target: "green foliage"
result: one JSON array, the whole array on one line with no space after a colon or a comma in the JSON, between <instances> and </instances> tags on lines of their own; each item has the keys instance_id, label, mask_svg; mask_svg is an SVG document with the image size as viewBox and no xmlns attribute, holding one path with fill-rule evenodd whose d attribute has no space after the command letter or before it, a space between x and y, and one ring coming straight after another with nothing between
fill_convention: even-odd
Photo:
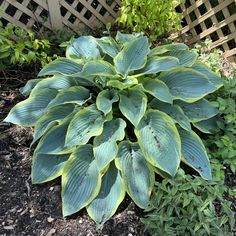
<instances>
[{"instance_id":1,"label":"green foliage","mask_svg":"<svg viewBox=\"0 0 236 236\"><path fill-rule=\"evenodd\" d=\"M33 31L15 26L10 23L4 27L0 24L0 69L4 69L8 66L18 64L23 64L33 62L40 61L42 65L44 65L52 60L52 58L55 58L56 56L51 57L47 55L47 51L50 47L49 41L45 39L42 40L38 39Z\"/></svg>"},{"instance_id":2,"label":"green foliage","mask_svg":"<svg viewBox=\"0 0 236 236\"><path fill-rule=\"evenodd\" d=\"M216 117L218 111L204 97L208 94L212 93L222 86L221 78L209 70L203 65L196 62L197 55L189 50L185 44L173 44L160 46L150 50L147 37L136 37L118 32L116 39L105 37L99 39L89 36L82 36L72 42L67 48L65 58L57 59L44 67L39 73L39 77L46 77L29 81L21 90L24 94L29 96L26 100L17 104L9 113L5 121L28 127L35 126L35 134L33 143L40 140L33 155L32 178L33 183L43 183L62 175L62 190L63 216L71 215L86 206L90 216L94 219L99 227L113 215L127 192L136 204L142 208L147 208L154 183L154 172L167 176L175 176L181 161L193 168L205 179L211 179L211 169L204 145L199 137L191 128L191 123L195 125L201 121L204 128L204 122Z\"/></svg>"},{"instance_id":3,"label":"green foliage","mask_svg":"<svg viewBox=\"0 0 236 236\"><path fill-rule=\"evenodd\" d=\"M185 175L181 169L175 179L164 179L161 183L157 183L151 201L150 207L147 209L148 213L142 220L146 227L153 236L158 235L164 235L168 236L179 235L191 235L196 236L215 235L230 236L235 223L233 212L230 209L230 204L221 196L225 190L225 188L217 182L208 182L198 177L194 178L189 175Z\"/></svg>"},{"instance_id":4,"label":"green foliage","mask_svg":"<svg viewBox=\"0 0 236 236\"><path fill-rule=\"evenodd\" d=\"M161 36L166 33L179 30L181 26L180 23L180 14L175 11L175 7L180 3L185 1L181 0L165 0L167 1L159 0L122 0L120 16L118 17L117 21L124 26L132 31L145 33L149 35L154 39Z\"/></svg>"}]
</instances>

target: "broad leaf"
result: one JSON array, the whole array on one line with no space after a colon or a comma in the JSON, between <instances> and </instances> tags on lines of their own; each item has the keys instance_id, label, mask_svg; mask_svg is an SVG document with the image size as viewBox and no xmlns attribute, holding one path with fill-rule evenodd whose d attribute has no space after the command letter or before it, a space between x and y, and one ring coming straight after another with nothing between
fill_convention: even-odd
<instances>
[{"instance_id":1,"label":"broad leaf","mask_svg":"<svg viewBox=\"0 0 236 236\"><path fill-rule=\"evenodd\" d=\"M218 129L217 121L221 120L218 118L220 117L215 116L211 118L206 120L200 121L192 124L194 125L194 126L202 132L205 133L212 133Z\"/></svg>"},{"instance_id":2,"label":"broad leaf","mask_svg":"<svg viewBox=\"0 0 236 236\"><path fill-rule=\"evenodd\" d=\"M46 108L49 103L57 94L57 90L45 88L33 94L27 99L19 103L15 106L13 108L8 115L4 120L5 122L9 122L23 126L27 127L34 126L36 122L40 119L47 110Z\"/></svg>"},{"instance_id":3,"label":"broad leaf","mask_svg":"<svg viewBox=\"0 0 236 236\"><path fill-rule=\"evenodd\" d=\"M191 126L190 122L188 118L184 113L182 109L177 105L172 105L161 102L156 99L153 99L149 104L151 108L159 110L166 113L167 114L176 122L184 129L190 131L191 131Z\"/></svg>"},{"instance_id":4,"label":"broad leaf","mask_svg":"<svg viewBox=\"0 0 236 236\"><path fill-rule=\"evenodd\" d=\"M49 109L58 105L64 104L68 104L73 103L81 106L88 101L91 97L89 90L81 86L74 86L67 89L60 91L54 99L49 103L47 108Z\"/></svg>"},{"instance_id":5,"label":"broad leaf","mask_svg":"<svg viewBox=\"0 0 236 236\"><path fill-rule=\"evenodd\" d=\"M137 85L138 84L138 80L134 78L130 79L125 79L121 81L120 81L116 79L112 80L114 79L112 79L107 82L107 86L108 86L115 88L119 88L117 89L121 90L132 87L133 85Z\"/></svg>"},{"instance_id":6,"label":"broad leaf","mask_svg":"<svg viewBox=\"0 0 236 236\"><path fill-rule=\"evenodd\" d=\"M34 138L31 144L32 145L41 137L48 128L51 123L52 125L52 126L63 119L67 116L72 113L75 107L73 104L67 104L63 105L60 105L55 107L51 109L37 121L36 126L35 124Z\"/></svg>"},{"instance_id":7,"label":"broad leaf","mask_svg":"<svg viewBox=\"0 0 236 236\"><path fill-rule=\"evenodd\" d=\"M197 62L191 67L195 70L202 73L203 74L207 76L210 82L214 85L216 89L219 89L222 85L223 87L223 80L215 73L211 71L201 62Z\"/></svg>"},{"instance_id":8,"label":"broad leaf","mask_svg":"<svg viewBox=\"0 0 236 236\"><path fill-rule=\"evenodd\" d=\"M138 38L131 34L125 34L118 31L116 35L116 40L119 44L124 45L127 43L128 43Z\"/></svg>"},{"instance_id":9,"label":"broad leaf","mask_svg":"<svg viewBox=\"0 0 236 236\"><path fill-rule=\"evenodd\" d=\"M153 96L161 101L172 104L173 102L173 100L168 87L167 87L165 83L157 79L149 78L145 78L143 81L143 86L146 92L147 92Z\"/></svg>"},{"instance_id":10,"label":"broad leaf","mask_svg":"<svg viewBox=\"0 0 236 236\"><path fill-rule=\"evenodd\" d=\"M182 154L182 160L187 164L193 168L205 179L210 180L212 179L210 162L209 161L205 148L201 140L197 135L197 134L193 132L189 132L182 129L179 129L179 133L181 138Z\"/></svg>"},{"instance_id":11,"label":"broad leaf","mask_svg":"<svg viewBox=\"0 0 236 236\"><path fill-rule=\"evenodd\" d=\"M66 138L66 142L65 142L67 147L71 147L75 145L82 145L87 143L91 137L100 135L102 132L103 128L103 124L105 120L104 117L100 111L94 106L90 106L80 111L75 115L70 124L67 131Z\"/></svg>"},{"instance_id":12,"label":"broad leaf","mask_svg":"<svg viewBox=\"0 0 236 236\"><path fill-rule=\"evenodd\" d=\"M117 55L119 51L118 52L118 48L116 44L116 43L113 38L109 37L103 37L99 39L97 39L97 43L104 53L112 57L113 58Z\"/></svg>"},{"instance_id":13,"label":"broad leaf","mask_svg":"<svg viewBox=\"0 0 236 236\"><path fill-rule=\"evenodd\" d=\"M181 156L181 144L179 135L173 120L169 116L162 112L154 110L149 110L145 115L140 122L138 126L135 130L135 133L138 139L138 142L141 147L143 153L148 162L175 177L180 162Z\"/></svg>"},{"instance_id":14,"label":"broad leaf","mask_svg":"<svg viewBox=\"0 0 236 236\"><path fill-rule=\"evenodd\" d=\"M96 100L96 104L97 108L101 111L106 115L112 110L112 105L113 103L118 101L119 100L119 96L118 96L116 91L114 90L110 90L106 89L108 90L104 90L99 93Z\"/></svg>"},{"instance_id":15,"label":"broad leaf","mask_svg":"<svg viewBox=\"0 0 236 236\"><path fill-rule=\"evenodd\" d=\"M33 156L32 171L31 177L33 184L37 184L47 182L52 180L58 177L62 174L62 171L70 155L69 154L63 155L53 155L41 154L37 152L37 150L36 149Z\"/></svg>"},{"instance_id":16,"label":"broad leaf","mask_svg":"<svg viewBox=\"0 0 236 236\"><path fill-rule=\"evenodd\" d=\"M108 121L104 123L103 131L101 135L94 138L94 144L93 142L94 150L94 155L97 162L97 164L100 170L104 169L116 156L118 151L117 141L120 141L124 139L125 133L126 122L119 118L114 120Z\"/></svg>"},{"instance_id":17,"label":"broad leaf","mask_svg":"<svg viewBox=\"0 0 236 236\"><path fill-rule=\"evenodd\" d=\"M67 47L66 53L66 57L74 59L84 58L89 59L97 59L100 57L100 53L98 47L97 49L96 39L90 36L82 36L77 39L74 40L71 45Z\"/></svg>"},{"instance_id":18,"label":"broad leaf","mask_svg":"<svg viewBox=\"0 0 236 236\"><path fill-rule=\"evenodd\" d=\"M177 68L179 69L175 69L168 72L163 72L160 77L161 80L169 87L170 91L170 92L175 99L179 99L188 102L194 102L202 98L208 94L214 92L215 88L209 81L205 75L192 69L182 68Z\"/></svg>"},{"instance_id":19,"label":"broad leaf","mask_svg":"<svg viewBox=\"0 0 236 236\"><path fill-rule=\"evenodd\" d=\"M114 61L115 67L117 72L125 76L130 72L128 71L141 69L145 64L146 62L147 55L149 51L148 39L146 37L142 37L135 40L125 45L121 52L120 51L114 59Z\"/></svg>"},{"instance_id":20,"label":"broad leaf","mask_svg":"<svg viewBox=\"0 0 236 236\"><path fill-rule=\"evenodd\" d=\"M62 192L63 212L63 216L67 216L72 214L78 211L89 204L96 197L99 192L101 184L101 175L97 167L96 162L93 156L93 150L91 145L83 145L78 148L71 156L67 162L64 168L62 175Z\"/></svg>"},{"instance_id":21,"label":"broad leaf","mask_svg":"<svg viewBox=\"0 0 236 236\"><path fill-rule=\"evenodd\" d=\"M145 159L138 144L139 143L133 143L126 141L119 143L119 151L116 160L118 167L122 171L122 176L126 183L128 193L132 199L139 207L144 209L148 206L149 202L149 198L154 184L154 172Z\"/></svg>"},{"instance_id":22,"label":"broad leaf","mask_svg":"<svg viewBox=\"0 0 236 236\"><path fill-rule=\"evenodd\" d=\"M120 99L119 106L120 110L125 117L136 127L143 116L146 110L147 104L147 98L143 91L141 90L140 86L137 86L130 89L124 90L119 93Z\"/></svg>"},{"instance_id":23,"label":"broad leaf","mask_svg":"<svg viewBox=\"0 0 236 236\"><path fill-rule=\"evenodd\" d=\"M42 79L31 79L33 80L28 80L25 86L24 86L19 89L20 93L22 93L24 95L29 95L32 90Z\"/></svg>"},{"instance_id":24,"label":"broad leaf","mask_svg":"<svg viewBox=\"0 0 236 236\"><path fill-rule=\"evenodd\" d=\"M205 99L202 99L198 101L193 103L188 103L181 101L176 101L176 104L180 106L184 112L191 122L198 122L204 120L206 120L218 114L218 110L209 102Z\"/></svg>"},{"instance_id":25,"label":"broad leaf","mask_svg":"<svg viewBox=\"0 0 236 236\"><path fill-rule=\"evenodd\" d=\"M81 72L81 71L83 67L83 63L81 62L79 63L74 60L69 59L65 58L59 58L48 64L39 72L38 76L42 76L59 74L64 75L72 75Z\"/></svg>"},{"instance_id":26,"label":"broad leaf","mask_svg":"<svg viewBox=\"0 0 236 236\"><path fill-rule=\"evenodd\" d=\"M100 191L96 198L88 205L87 210L89 215L96 223L97 224L97 228L102 228L104 223L112 217L116 211L118 207L123 200L125 195L125 185L120 173L117 169L113 163L112 162L108 170L102 178L102 182Z\"/></svg>"},{"instance_id":27,"label":"broad leaf","mask_svg":"<svg viewBox=\"0 0 236 236\"><path fill-rule=\"evenodd\" d=\"M148 58L147 62L144 68L140 69L142 70L135 71L135 76L139 76L147 74L155 74L163 71L167 71L171 69L173 69L179 66L179 61L178 59L174 57L167 56L165 57L156 57Z\"/></svg>"}]
</instances>

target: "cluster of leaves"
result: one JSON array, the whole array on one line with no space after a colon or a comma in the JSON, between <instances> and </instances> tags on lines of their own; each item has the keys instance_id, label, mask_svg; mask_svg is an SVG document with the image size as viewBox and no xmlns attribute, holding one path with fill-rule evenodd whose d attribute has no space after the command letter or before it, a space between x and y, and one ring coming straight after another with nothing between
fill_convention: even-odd
<instances>
[{"instance_id":1,"label":"cluster of leaves","mask_svg":"<svg viewBox=\"0 0 236 236\"><path fill-rule=\"evenodd\" d=\"M48 56L47 52L51 46L48 40L45 39L41 40L37 38L34 32L28 29L24 29L16 26L13 24L9 23L4 27L0 21L0 70L4 69L11 65L18 64L22 64L39 61L43 66L57 56L56 55Z\"/></svg>"},{"instance_id":2,"label":"cluster of leaves","mask_svg":"<svg viewBox=\"0 0 236 236\"><path fill-rule=\"evenodd\" d=\"M180 29L181 25L181 15L175 11L175 7L182 2L185 2L182 0L165 0L167 1L159 0L122 0L121 5L120 11L120 15L117 20L121 24L132 31L138 32L142 32L150 36L154 39L172 31L176 31Z\"/></svg>"},{"instance_id":3,"label":"cluster of leaves","mask_svg":"<svg viewBox=\"0 0 236 236\"><path fill-rule=\"evenodd\" d=\"M204 97L222 86L221 78L211 71L201 63L196 61L197 55L184 44L170 44L150 49L148 38L143 36L137 37L117 32L116 39L105 37L99 39L89 36L82 36L75 40L67 47L66 57L57 59L44 67L39 73L39 77L50 76L46 78L38 78L30 81L21 89L22 93L30 97L16 105L8 115L5 121L28 127L35 126L35 133L33 143L40 140L34 153L32 171L32 183L43 183L62 175L62 188L63 216L75 213L84 207L100 227L113 215L127 192L136 204L142 208L147 208L153 187L155 172L163 176L175 176L181 161L193 168L205 179L212 179L211 169L204 145L199 137L192 129L191 124L200 130L206 132L212 120L216 120L217 110Z\"/></svg>"},{"instance_id":4,"label":"cluster of leaves","mask_svg":"<svg viewBox=\"0 0 236 236\"><path fill-rule=\"evenodd\" d=\"M158 235L163 235L164 231L166 236L179 235L190 235L199 236L212 235L216 236L220 235L225 236L230 236L235 224L234 215L230 208L229 204L222 196L222 195L226 188L222 185L218 185L218 183L206 181L198 177L193 178L189 175L185 175L181 169L175 179L166 179L156 185L150 206L146 211L150 211L142 221L153 236ZM219 207L215 207L217 203Z\"/></svg>"}]
</instances>

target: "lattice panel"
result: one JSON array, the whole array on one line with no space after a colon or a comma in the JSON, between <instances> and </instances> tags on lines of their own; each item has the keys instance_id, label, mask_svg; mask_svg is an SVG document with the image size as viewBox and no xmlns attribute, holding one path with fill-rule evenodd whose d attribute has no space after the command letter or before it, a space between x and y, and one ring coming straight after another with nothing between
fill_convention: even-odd
<instances>
[{"instance_id":1,"label":"lattice panel","mask_svg":"<svg viewBox=\"0 0 236 236\"><path fill-rule=\"evenodd\" d=\"M182 25L183 27L179 33L173 37L178 37L190 44L193 44L201 40L208 38L213 41L213 48L217 47L221 49L225 52L224 55L232 61L236 63L236 0L186 0L186 3L179 6L176 11L183 12L183 18Z\"/></svg>"},{"instance_id":2,"label":"lattice panel","mask_svg":"<svg viewBox=\"0 0 236 236\"><path fill-rule=\"evenodd\" d=\"M42 31L44 27L51 29L61 29L65 27L76 31L80 30L84 28L96 29L100 27L105 25L106 23L111 22L117 17L120 5L120 0L0 0L0 7L2 14L1 13L3 23L11 22L21 27L34 28Z\"/></svg>"}]
</instances>

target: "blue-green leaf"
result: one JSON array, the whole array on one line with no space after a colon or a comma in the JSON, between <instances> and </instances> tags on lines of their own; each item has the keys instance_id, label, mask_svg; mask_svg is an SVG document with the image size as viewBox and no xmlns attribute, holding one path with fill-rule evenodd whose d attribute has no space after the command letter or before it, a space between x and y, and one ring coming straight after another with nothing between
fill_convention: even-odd
<instances>
[{"instance_id":1,"label":"blue-green leaf","mask_svg":"<svg viewBox=\"0 0 236 236\"><path fill-rule=\"evenodd\" d=\"M116 43L113 38L109 37L103 37L99 39L97 39L97 43L104 53L107 54L113 58L117 55L119 51L118 50L118 45L117 47Z\"/></svg>"},{"instance_id":2,"label":"blue-green leaf","mask_svg":"<svg viewBox=\"0 0 236 236\"><path fill-rule=\"evenodd\" d=\"M217 122L221 120L220 119L218 116L215 116L209 119L205 120L203 120L192 124L194 125L194 126L202 132L205 133L212 133L218 129L218 127Z\"/></svg>"}]
</instances>

